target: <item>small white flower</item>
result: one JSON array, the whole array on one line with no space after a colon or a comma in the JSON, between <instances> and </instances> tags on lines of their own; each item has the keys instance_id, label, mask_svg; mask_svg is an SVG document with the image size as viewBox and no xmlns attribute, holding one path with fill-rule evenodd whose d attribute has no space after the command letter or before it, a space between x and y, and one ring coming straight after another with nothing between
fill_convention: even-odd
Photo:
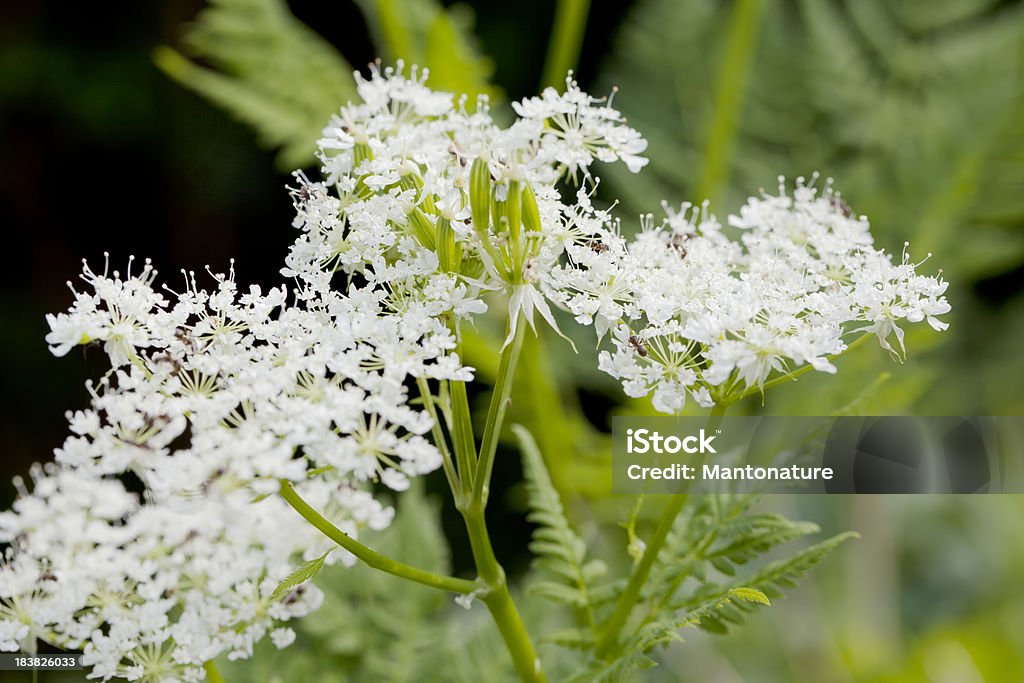
<instances>
[{"instance_id":1,"label":"small white flower","mask_svg":"<svg viewBox=\"0 0 1024 683\"><path fill-rule=\"evenodd\" d=\"M279 628L271 631L270 636L272 642L278 649L282 649L292 644L296 638L295 632L290 628Z\"/></svg>"}]
</instances>

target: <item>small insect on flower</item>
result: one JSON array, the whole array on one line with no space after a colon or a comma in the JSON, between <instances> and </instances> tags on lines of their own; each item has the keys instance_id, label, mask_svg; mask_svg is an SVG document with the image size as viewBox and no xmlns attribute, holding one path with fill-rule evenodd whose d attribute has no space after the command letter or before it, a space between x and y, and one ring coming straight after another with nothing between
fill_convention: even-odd
<instances>
[{"instance_id":1,"label":"small insect on flower","mask_svg":"<svg viewBox=\"0 0 1024 683\"><path fill-rule=\"evenodd\" d=\"M631 335L628 339L629 344L636 352L640 357L644 358L648 356L649 351L643 340L638 335Z\"/></svg>"},{"instance_id":2,"label":"small insect on flower","mask_svg":"<svg viewBox=\"0 0 1024 683\"><path fill-rule=\"evenodd\" d=\"M680 258L685 258L689 254L685 243L693 237L693 235L689 233L684 234L674 233L667 244L668 249L678 254Z\"/></svg>"},{"instance_id":3,"label":"small insect on flower","mask_svg":"<svg viewBox=\"0 0 1024 683\"><path fill-rule=\"evenodd\" d=\"M595 237L587 240L586 245L592 250L597 253L604 253L609 251L610 247L600 239Z\"/></svg>"},{"instance_id":4,"label":"small insect on flower","mask_svg":"<svg viewBox=\"0 0 1024 683\"><path fill-rule=\"evenodd\" d=\"M177 327L174 332L174 339L181 343L191 352L196 351L196 343L187 329L183 327Z\"/></svg>"},{"instance_id":5,"label":"small insect on flower","mask_svg":"<svg viewBox=\"0 0 1024 683\"><path fill-rule=\"evenodd\" d=\"M165 353L159 354L153 357L153 362L160 364L166 364L171 367L170 375L177 375L182 369L182 362L166 351Z\"/></svg>"},{"instance_id":6,"label":"small insect on flower","mask_svg":"<svg viewBox=\"0 0 1024 683\"><path fill-rule=\"evenodd\" d=\"M286 596L283 601L283 604L288 605L294 604L300 600L304 594L306 589L304 585L299 585Z\"/></svg>"},{"instance_id":7,"label":"small insect on flower","mask_svg":"<svg viewBox=\"0 0 1024 683\"><path fill-rule=\"evenodd\" d=\"M849 218L853 216L853 210L842 198L834 194L831 199L831 203L834 209L838 210L844 217Z\"/></svg>"}]
</instances>

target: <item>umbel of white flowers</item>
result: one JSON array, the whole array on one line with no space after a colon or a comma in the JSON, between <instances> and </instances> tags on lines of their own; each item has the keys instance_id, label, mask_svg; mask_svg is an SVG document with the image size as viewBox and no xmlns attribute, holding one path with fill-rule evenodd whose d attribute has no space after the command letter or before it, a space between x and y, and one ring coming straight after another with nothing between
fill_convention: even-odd
<instances>
[{"instance_id":1,"label":"umbel of white flowers","mask_svg":"<svg viewBox=\"0 0 1024 683\"><path fill-rule=\"evenodd\" d=\"M902 322L927 321L942 330L944 282L918 274L906 254L899 264L873 246L866 219L853 217L828 182L820 192L800 181L793 195L755 197L730 221L740 239L729 236L705 209L671 211L659 225L648 215L634 240L623 238L617 219L592 205L596 162L623 161L633 173L643 169L646 142L606 100L593 99L568 78L566 90L512 104L518 118L505 129L492 122L485 98L470 112L464 101L426 87L426 70L404 74L401 67L357 78L362 103L346 105L331 121L318 144L323 180L314 182L297 172L293 194L299 233L282 270L295 286L239 293L233 271L212 276L214 291L203 291L188 273L181 292L156 288L148 261L137 272L86 271L69 312L49 317L48 341L57 356L83 344L103 344L112 369L90 388L91 407L68 415L71 433L50 466L33 470L31 491L21 484L13 511L0 514L0 542L11 544L0 567L0 651L32 650L37 639L84 652L93 677L151 681L202 680L204 663L223 653L244 658L266 633L282 648L295 636L283 624L316 608L321 598L314 587L274 592L299 557L353 561L272 495L285 480L348 534L389 525L393 510L368 489L377 480L396 492L443 462L437 447L426 438L435 423L427 410L410 402L409 387L431 380L471 380L473 371L456 354L460 321L485 313L488 299L508 306L509 340L537 314L557 330L549 302L570 311L606 345L599 367L620 380L629 396L652 395L658 411L679 412L689 396L704 406L726 401L802 365L834 373L829 357L845 350L849 334L874 333L886 349L903 351ZM582 183L569 202L562 198L566 180Z\"/></svg>"}]
</instances>

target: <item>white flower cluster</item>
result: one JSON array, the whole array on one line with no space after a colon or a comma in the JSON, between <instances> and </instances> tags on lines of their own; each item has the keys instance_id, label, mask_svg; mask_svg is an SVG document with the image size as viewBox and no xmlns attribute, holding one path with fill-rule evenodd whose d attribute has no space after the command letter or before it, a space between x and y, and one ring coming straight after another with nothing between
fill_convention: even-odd
<instances>
[{"instance_id":1,"label":"white flower cluster","mask_svg":"<svg viewBox=\"0 0 1024 683\"><path fill-rule=\"evenodd\" d=\"M679 413L689 396L705 407L729 401L750 388L763 389L765 381L807 364L819 371L836 372L828 358L847 349L846 337L858 333L874 333L883 347L898 355L904 351L901 323L927 320L936 331L947 328L937 317L949 311L942 279L918 275L905 252L899 264L874 246L866 217L855 217L828 180L820 192L800 178L791 197L781 178L778 196L753 197L728 223L739 236L732 239L705 206L666 210L668 216L657 226L649 215L636 238L627 243L611 221L568 250L569 262L552 274L550 284L558 301L574 313L579 323L593 324L600 338L610 331L612 349L600 354L600 369L621 380L627 394L636 398L652 394L657 411ZM895 337L900 349L894 350L890 338Z\"/></svg>"},{"instance_id":2,"label":"white flower cluster","mask_svg":"<svg viewBox=\"0 0 1024 683\"><path fill-rule=\"evenodd\" d=\"M451 95L431 91L424 85L426 70L405 75L400 69L374 70L369 80L357 79L363 103L346 106L331 122L319 143L324 182L312 183L299 173L295 196L298 216L295 225L303 231L287 258L286 275L298 277L310 290L321 290L339 273L352 282L389 290L386 306L404 318L419 321L421 316L467 316L485 311L480 292L500 289L510 300L510 320L514 327L521 311L531 325L535 309L554 327L554 319L536 283L564 257L565 248L596 219L589 202L564 203L557 184L568 176L597 180L590 170L593 161L622 161L635 172L647 162L639 155L647 144L606 101L588 96L569 78L564 94L548 88L542 96L513 104L519 119L502 129L491 120L485 99L479 100L471 114L464 99L456 103Z\"/></svg>"},{"instance_id":3,"label":"white flower cluster","mask_svg":"<svg viewBox=\"0 0 1024 683\"><path fill-rule=\"evenodd\" d=\"M123 279L116 273L95 274L86 266L84 278L93 291L79 292L69 313L48 317L52 330L46 339L59 356L74 344L102 341L114 368L92 390L92 407L69 416L72 435L56 453L57 463L102 476L133 472L155 496L192 496L247 486L254 494L276 493L279 479L303 482L311 469L329 479L358 483L378 478L393 489L405 489L408 476L432 471L440 465L440 453L421 436L433 425L427 412L409 406L405 381L409 376L468 379L469 373L449 351L455 343L447 328L413 323L406 317L380 313L381 291L366 289L346 295L328 290L289 306L283 288L263 294L256 286L240 296L232 274L214 276L219 287L211 293L196 288L194 276L187 276L185 292L173 296L173 304L151 286L155 274L147 263L140 274Z\"/></svg>"},{"instance_id":4,"label":"white flower cluster","mask_svg":"<svg viewBox=\"0 0 1024 683\"><path fill-rule=\"evenodd\" d=\"M203 291L188 273L182 293L154 286L156 273L147 261L138 273L94 272L87 264L69 312L48 317L50 349L60 357L79 345L103 345L112 369L90 387L91 406L68 416L72 434L56 452L56 464L33 471L33 490L22 489L13 511L0 516L0 543L11 544L0 567L0 650L32 650L37 639L84 651L93 677L153 681L201 680L204 662L223 654L244 658L267 632L279 647L294 637L281 623L317 608L321 595L312 586L273 596L299 555L311 560L334 547L274 495L283 479L347 534L387 527L393 512L366 488L371 481L402 491L410 478L440 467L441 452L423 436L435 426L429 413L408 400L412 380L469 381L473 373L456 354L459 320L486 311L481 294L500 289L531 322L534 308L554 324L537 284L578 236L604 220L582 192L576 205L563 204L555 184L568 175L589 177L592 160L622 160L637 171L645 143L606 102L592 99L569 80L567 92L515 104L521 118L506 130L493 124L481 99L475 112L424 85L427 73L397 69L358 79L363 104L346 106L328 126L320 143L324 182L312 182L299 172L293 191L300 233L282 270L298 287L239 292L233 273L212 276L214 291ZM340 549L327 561L355 559Z\"/></svg>"},{"instance_id":5,"label":"white flower cluster","mask_svg":"<svg viewBox=\"0 0 1024 683\"><path fill-rule=\"evenodd\" d=\"M233 495L182 506L143 502L120 481L53 465L33 470L34 490L22 491L11 512L0 513L0 542L13 544L0 565L0 651L33 651L37 638L66 649L81 649L91 677L107 680L113 677L150 682L203 680L203 663L225 653L231 658L251 656L254 643L268 634L280 648L292 642L295 633L283 623L317 609L323 596L314 586L300 585L282 597L273 595L278 585L292 570L289 557L322 544L314 531L275 497L254 504L249 496ZM308 492L314 499L325 500L327 491Z\"/></svg>"},{"instance_id":6,"label":"white flower cluster","mask_svg":"<svg viewBox=\"0 0 1024 683\"><path fill-rule=\"evenodd\" d=\"M285 289L238 294L233 273L213 276L218 287L210 293L199 289L190 275L182 294L154 289L155 273L148 263L135 275L84 270L87 291L76 291L74 304L66 314L49 316L51 349L60 356L77 344L102 343L113 367L91 390L90 408L68 415L72 434L56 452L55 466L35 472L33 491L22 490L13 512L0 516L0 542L12 544L0 571L0 650L32 649L37 638L84 652L95 677L153 681L200 680L204 662L226 652L230 657L249 656L255 642L269 632L279 647L290 643L290 631L274 625L315 609L320 595L312 588L272 597L298 554L309 560L335 547L273 494L285 479L353 538L361 528L385 529L393 512L364 489L374 479L397 491L408 487L408 478L439 467L440 452L421 435L433 426L427 412L409 406L405 382L409 376L468 380L470 374L449 351L455 344L447 327L415 325L380 310L381 292L366 288L347 295L325 290L289 305ZM355 559L339 548L326 561Z\"/></svg>"}]
</instances>

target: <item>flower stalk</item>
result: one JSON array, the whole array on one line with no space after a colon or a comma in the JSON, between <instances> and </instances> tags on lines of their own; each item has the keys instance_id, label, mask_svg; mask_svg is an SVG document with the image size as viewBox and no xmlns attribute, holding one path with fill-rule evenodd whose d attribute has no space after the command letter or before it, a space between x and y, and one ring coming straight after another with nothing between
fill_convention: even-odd
<instances>
[{"instance_id":1,"label":"flower stalk","mask_svg":"<svg viewBox=\"0 0 1024 683\"><path fill-rule=\"evenodd\" d=\"M487 590L482 598L503 637L518 674L524 682L540 683L547 680L529 634L510 593L504 570L496 558L486 525L485 511L489 495L490 480L497 449L497 443L508 407L518 359L523 345L525 325L519 324L511 341L503 350L491 399L480 452L468 498L468 505L461 509L480 581L486 585ZM454 408L455 412L465 409L456 404Z\"/></svg>"},{"instance_id":2,"label":"flower stalk","mask_svg":"<svg viewBox=\"0 0 1024 683\"><path fill-rule=\"evenodd\" d=\"M340 546L372 568L427 586L460 594L479 593L484 587L478 582L446 576L411 566L388 557L360 543L334 525L305 501L294 489L290 483L282 481L280 492L282 498L310 524Z\"/></svg>"}]
</instances>

